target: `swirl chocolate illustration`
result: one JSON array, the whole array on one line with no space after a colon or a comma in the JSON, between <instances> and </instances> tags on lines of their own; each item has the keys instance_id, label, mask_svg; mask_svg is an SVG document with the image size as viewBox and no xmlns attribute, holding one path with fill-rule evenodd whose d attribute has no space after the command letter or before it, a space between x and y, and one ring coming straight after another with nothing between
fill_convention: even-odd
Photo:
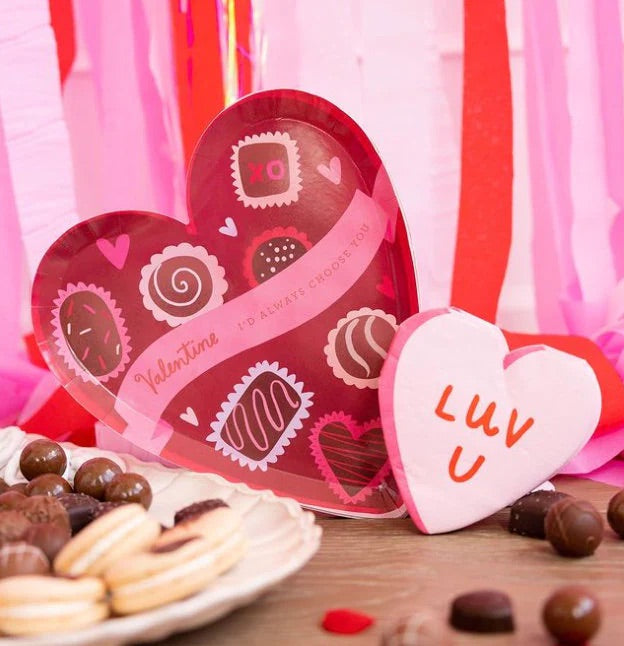
<instances>
[{"instance_id":1,"label":"swirl chocolate illustration","mask_svg":"<svg viewBox=\"0 0 624 646\"><path fill-rule=\"evenodd\" d=\"M80 283L76 285L68 284L65 290L61 290L55 302L56 308L53 312L54 335L57 348L67 366L86 381L92 376L103 382L118 375L129 361L130 345L123 319L120 312L110 294L100 287Z\"/></svg>"},{"instance_id":2,"label":"swirl chocolate illustration","mask_svg":"<svg viewBox=\"0 0 624 646\"><path fill-rule=\"evenodd\" d=\"M142 268L139 287L145 307L151 311L156 320L166 321L172 328L224 303L223 294L228 290L224 270L218 263L216 257L211 255L202 247L183 243L176 246L168 246L161 253L151 256L150 264Z\"/></svg>"},{"instance_id":3,"label":"swirl chocolate illustration","mask_svg":"<svg viewBox=\"0 0 624 646\"><path fill-rule=\"evenodd\" d=\"M279 227L265 232L253 240L247 251L244 262L244 274L252 287L264 282L295 262L309 250L312 246L305 234L292 227L283 228Z\"/></svg>"},{"instance_id":4,"label":"swirl chocolate illustration","mask_svg":"<svg viewBox=\"0 0 624 646\"><path fill-rule=\"evenodd\" d=\"M397 329L395 317L380 310L372 310L368 308L363 308L349 312L328 335L328 343L324 349L328 363L336 377L358 388L377 388L380 374L388 349Z\"/></svg>"},{"instance_id":5,"label":"swirl chocolate illustration","mask_svg":"<svg viewBox=\"0 0 624 646\"><path fill-rule=\"evenodd\" d=\"M252 471L258 468L265 471L270 463L275 463L302 425L302 420L308 417L307 410L311 404L312 394L303 392L303 384L297 382L296 377L274 363L264 361L255 365L236 387L217 415L217 420L211 424L213 431L206 439L215 443L215 448Z\"/></svg>"}]
</instances>

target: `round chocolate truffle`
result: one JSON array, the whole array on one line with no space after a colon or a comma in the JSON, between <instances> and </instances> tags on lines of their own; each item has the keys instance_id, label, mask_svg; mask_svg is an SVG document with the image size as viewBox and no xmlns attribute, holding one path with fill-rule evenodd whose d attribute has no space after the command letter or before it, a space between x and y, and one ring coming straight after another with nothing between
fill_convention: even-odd
<instances>
[{"instance_id":1,"label":"round chocolate truffle","mask_svg":"<svg viewBox=\"0 0 624 646\"><path fill-rule=\"evenodd\" d=\"M17 542L3 545L0 549L0 578L22 575L44 575L49 573L50 569L50 563L47 557L38 547L22 542Z\"/></svg>"},{"instance_id":2,"label":"round chocolate truffle","mask_svg":"<svg viewBox=\"0 0 624 646\"><path fill-rule=\"evenodd\" d=\"M131 502L140 503L145 509L149 509L152 501L152 493L151 488L147 480L141 475L134 473L122 473L115 476L106 487L105 497L107 502Z\"/></svg>"},{"instance_id":3,"label":"round chocolate truffle","mask_svg":"<svg viewBox=\"0 0 624 646\"><path fill-rule=\"evenodd\" d=\"M37 495L25 499L20 506L20 511L33 523L46 523L50 522L59 526L69 533L71 531L69 517L67 511L57 498L50 496Z\"/></svg>"},{"instance_id":4,"label":"round chocolate truffle","mask_svg":"<svg viewBox=\"0 0 624 646\"><path fill-rule=\"evenodd\" d=\"M74 478L74 488L76 492L85 494L99 500L104 500L106 487L114 477L122 472L120 466L108 458L94 458L85 462L77 471Z\"/></svg>"},{"instance_id":5,"label":"round chocolate truffle","mask_svg":"<svg viewBox=\"0 0 624 646\"><path fill-rule=\"evenodd\" d=\"M14 510L20 507L22 502L26 499L25 495L14 490L10 490L0 495L0 511L9 510Z\"/></svg>"},{"instance_id":6,"label":"round chocolate truffle","mask_svg":"<svg viewBox=\"0 0 624 646\"><path fill-rule=\"evenodd\" d=\"M560 555L571 557L582 557L592 555L602 541L604 530L602 518L596 509L589 502L575 499L571 497L554 504L547 513L545 521L546 536L553 547Z\"/></svg>"},{"instance_id":7,"label":"round chocolate truffle","mask_svg":"<svg viewBox=\"0 0 624 646\"><path fill-rule=\"evenodd\" d=\"M444 634L444 630L439 621L428 613L423 612L419 612L401 619L383 633L381 642L381 646L448 646L451 644L449 636Z\"/></svg>"},{"instance_id":8,"label":"round chocolate truffle","mask_svg":"<svg viewBox=\"0 0 624 646\"><path fill-rule=\"evenodd\" d=\"M70 534L63 528L55 524L49 523L41 523L31 525L22 536L21 540L37 547L44 553L51 563L62 548L70 540Z\"/></svg>"},{"instance_id":9,"label":"round chocolate truffle","mask_svg":"<svg viewBox=\"0 0 624 646\"><path fill-rule=\"evenodd\" d=\"M571 586L559 589L547 600L543 608L542 616L545 625L550 634L556 639L558 644L565 646L580 646L587 643L598 631L601 623L601 614L599 602L593 594L581 586Z\"/></svg>"},{"instance_id":10,"label":"round chocolate truffle","mask_svg":"<svg viewBox=\"0 0 624 646\"><path fill-rule=\"evenodd\" d=\"M94 498L85 494L77 493L67 493L59 496L58 499L65 508L69 516L72 531L72 535L78 532L93 520L94 513L100 503Z\"/></svg>"},{"instance_id":11,"label":"round chocolate truffle","mask_svg":"<svg viewBox=\"0 0 624 646\"><path fill-rule=\"evenodd\" d=\"M509 597L505 593L494 590L483 590L465 594L455 598L452 604L450 620L451 625L457 629L469 632L484 633L512 632L514 628L514 622L511 602Z\"/></svg>"},{"instance_id":12,"label":"round chocolate truffle","mask_svg":"<svg viewBox=\"0 0 624 646\"><path fill-rule=\"evenodd\" d=\"M20 468L22 473L27 480L31 480L40 475L47 473L55 473L59 475L63 474L67 466L67 457L64 450L58 443L45 439L39 439L28 444L22 451L20 458Z\"/></svg>"},{"instance_id":13,"label":"round chocolate truffle","mask_svg":"<svg viewBox=\"0 0 624 646\"><path fill-rule=\"evenodd\" d=\"M7 510L5 511L0 511L0 544L17 540L19 540L27 529L31 526L31 522L19 510Z\"/></svg>"},{"instance_id":14,"label":"round chocolate truffle","mask_svg":"<svg viewBox=\"0 0 624 646\"><path fill-rule=\"evenodd\" d=\"M25 492L27 496L41 495L54 496L58 496L64 493L68 493L72 492L72 488L68 481L61 476L55 473L46 473L31 480L28 484Z\"/></svg>"},{"instance_id":15,"label":"round chocolate truffle","mask_svg":"<svg viewBox=\"0 0 624 646\"><path fill-rule=\"evenodd\" d=\"M610 500L607 512L607 519L609 524L615 533L624 539L624 490L622 490L615 494Z\"/></svg>"}]
</instances>

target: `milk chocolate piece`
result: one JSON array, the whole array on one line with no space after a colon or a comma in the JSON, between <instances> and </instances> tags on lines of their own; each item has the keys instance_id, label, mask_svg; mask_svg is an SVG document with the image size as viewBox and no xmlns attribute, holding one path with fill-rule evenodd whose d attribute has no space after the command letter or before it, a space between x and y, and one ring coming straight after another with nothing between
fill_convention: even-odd
<instances>
[{"instance_id":1,"label":"milk chocolate piece","mask_svg":"<svg viewBox=\"0 0 624 646\"><path fill-rule=\"evenodd\" d=\"M136 473L120 473L115 476L106 487L105 494L106 501L111 502L138 503L142 505L145 509L149 509L152 501L152 493L151 488L147 480L142 476Z\"/></svg>"},{"instance_id":2,"label":"milk chocolate piece","mask_svg":"<svg viewBox=\"0 0 624 646\"><path fill-rule=\"evenodd\" d=\"M50 522L59 526L69 532L71 531L68 513L62 504L55 497L38 495L26 498L21 504L20 511L33 523L46 523Z\"/></svg>"},{"instance_id":3,"label":"milk chocolate piece","mask_svg":"<svg viewBox=\"0 0 624 646\"><path fill-rule=\"evenodd\" d=\"M0 545L12 541L19 540L27 529L31 526L31 522L19 510L6 510L0 512Z\"/></svg>"},{"instance_id":4,"label":"milk chocolate piece","mask_svg":"<svg viewBox=\"0 0 624 646\"><path fill-rule=\"evenodd\" d=\"M609 524L615 533L624 539L624 490L621 490L612 497L609 503L607 514L607 519Z\"/></svg>"},{"instance_id":5,"label":"milk chocolate piece","mask_svg":"<svg viewBox=\"0 0 624 646\"><path fill-rule=\"evenodd\" d=\"M561 646L581 646L587 643L598 632L601 622L601 612L599 602L591 592L581 586L569 586L557 590L546 602L543 609L542 618L547 629Z\"/></svg>"},{"instance_id":6,"label":"milk chocolate piece","mask_svg":"<svg viewBox=\"0 0 624 646\"><path fill-rule=\"evenodd\" d=\"M99 505L98 501L94 498L85 494L77 493L67 493L58 497L59 501L68 512L72 535L77 533L93 520L94 514Z\"/></svg>"},{"instance_id":7,"label":"milk chocolate piece","mask_svg":"<svg viewBox=\"0 0 624 646\"><path fill-rule=\"evenodd\" d=\"M9 490L0 495L0 511L18 509L26 498L24 494L14 490Z\"/></svg>"},{"instance_id":8,"label":"milk chocolate piece","mask_svg":"<svg viewBox=\"0 0 624 646\"><path fill-rule=\"evenodd\" d=\"M217 508L224 507L229 507L222 499L208 499L203 501L197 502L181 509L175 513L174 520L175 525L182 522Z\"/></svg>"},{"instance_id":9,"label":"milk chocolate piece","mask_svg":"<svg viewBox=\"0 0 624 646\"><path fill-rule=\"evenodd\" d=\"M23 541L40 549L46 556L51 563L62 548L70 540L70 534L58 525L50 523L38 523L30 526L22 536Z\"/></svg>"},{"instance_id":10,"label":"milk chocolate piece","mask_svg":"<svg viewBox=\"0 0 624 646\"><path fill-rule=\"evenodd\" d=\"M82 493L103 501L105 497L105 491L107 486L116 475L122 472L118 464L107 458L93 458L83 463L77 471L74 478L74 488L76 492Z\"/></svg>"},{"instance_id":11,"label":"milk chocolate piece","mask_svg":"<svg viewBox=\"0 0 624 646\"><path fill-rule=\"evenodd\" d=\"M544 539L546 538L544 523L546 515L551 506L562 499L569 497L568 494L556 491L537 491L524 496L514 503L511 508L509 522L509 531L523 536Z\"/></svg>"},{"instance_id":12,"label":"milk chocolate piece","mask_svg":"<svg viewBox=\"0 0 624 646\"><path fill-rule=\"evenodd\" d=\"M72 487L69 482L59 475L54 473L47 473L36 477L29 482L26 487L25 492L27 496L41 495L58 496L64 493L68 493L73 491Z\"/></svg>"},{"instance_id":13,"label":"milk chocolate piece","mask_svg":"<svg viewBox=\"0 0 624 646\"><path fill-rule=\"evenodd\" d=\"M47 473L63 474L67 465L67 457L63 449L58 443L45 439L39 439L28 444L22 451L20 458L20 468L22 473L27 480L31 480L40 475Z\"/></svg>"},{"instance_id":14,"label":"milk chocolate piece","mask_svg":"<svg viewBox=\"0 0 624 646\"><path fill-rule=\"evenodd\" d=\"M546 537L559 554L570 557L582 557L592 555L602 540L604 532L602 517L590 502L578 500L570 497L554 504L548 512L545 521Z\"/></svg>"},{"instance_id":15,"label":"milk chocolate piece","mask_svg":"<svg viewBox=\"0 0 624 646\"><path fill-rule=\"evenodd\" d=\"M18 542L3 545L0 549L0 578L22 575L44 575L50 573L50 563L47 557L38 547L22 542Z\"/></svg>"},{"instance_id":16,"label":"milk chocolate piece","mask_svg":"<svg viewBox=\"0 0 624 646\"><path fill-rule=\"evenodd\" d=\"M25 482L19 482L10 486L10 491L14 491L15 492L20 493L25 496L27 495L26 492L27 483Z\"/></svg>"},{"instance_id":17,"label":"milk chocolate piece","mask_svg":"<svg viewBox=\"0 0 624 646\"><path fill-rule=\"evenodd\" d=\"M452 604L450 622L453 627L459 630L477 633L490 633L511 632L515 629L511 602L507 594L494 590L484 590L468 593L457 597Z\"/></svg>"},{"instance_id":18,"label":"milk chocolate piece","mask_svg":"<svg viewBox=\"0 0 624 646\"><path fill-rule=\"evenodd\" d=\"M0 494L4 493L10 490L10 487L3 478L0 478Z\"/></svg>"}]
</instances>

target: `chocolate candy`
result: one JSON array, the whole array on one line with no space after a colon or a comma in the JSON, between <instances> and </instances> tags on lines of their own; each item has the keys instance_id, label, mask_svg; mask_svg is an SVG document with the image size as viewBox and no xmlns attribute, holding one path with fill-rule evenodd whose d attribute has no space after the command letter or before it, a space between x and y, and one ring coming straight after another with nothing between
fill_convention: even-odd
<instances>
[{"instance_id":1,"label":"chocolate candy","mask_svg":"<svg viewBox=\"0 0 624 646\"><path fill-rule=\"evenodd\" d=\"M510 532L525 536L542 539L546 538L544 523L546 515L552 505L565 498L569 497L568 494L556 491L537 491L524 496L514 503L511 508L508 528Z\"/></svg>"},{"instance_id":2,"label":"chocolate candy","mask_svg":"<svg viewBox=\"0 0 624 646\"><path fill-rule=\"evenodd\" d=\"M0 544L17 540L19 540L26 530L31 526L31 522L18 510L7 510L5 511L0 511Z\"/></svg>"},{"instance_id":3,"label":"chocolate candy","mask_svg":"<svg viewBox=\"0 0 624 646\"><path fill-rule=\"evenodd\" d=\"M147 480L141 475L134 473L120 473L113 478L106 488L105 497L106 501L111 502L133 502L140 503L146 510L150 507L152 500L152 495L151 488Z\"/></svg>"},{"instance_id":4,"label":"chocolate candy","mask_svg":"<svg viewBox=\"0 0 624 646\"><path fill-rule=\"evenodd\" d=\"M224 507L229 507L222 499L208 499L206 500L194 503L177 511L174 517L174 524L177 524L195 516L197 516L217 508Z\"/></svg>"},{"instance_id":5,"label":"chocolate candy","mask_svg":"<svg viewBox=\"0 0 624 646\"><path fill-rule=\"evenodd\" d=\"M108 458L93 458L83 463L76 473L74 479L74 488L76 492L86 494L100 500L104 500L106 487L116 475L122 472L120 466Z\"/></svg>"},{"instance_id":6,"label":"chocolate candy","mask_svg":"<svg viewBox=\"0 0 624 646\"><path fill-rule=\"evenodd\" d=\"M52 473L48 473L36 477L30 481L26 487L25 492L27 496L41 495L58 496L64 493L72 492L72 488L68 481L58 474Z\"/></svg>"},{"instance_id":7,"label":"chocolate candy","mask_svg":"<svg viewBox=\"0 0 624 646\"><path fill-rule=\"evenodd\" d=\"M403 618L384 632L381 642L381 646L449 646L451 642L449 637L443 634L443 630L438 621L428 613L422 612Z\"/></svg>"},{"instance_id":8,"label":"chocolate candy","mask_svg":"<svg viewBox=\"0 0 624 646\"><path fill-rule=\"evenodd\" d=\"M10 490L10 486L8 485L4 479L0 478L0 494L4 493L9 490Z\"/></svg>"},{"instance_id":9,"label":"chocolate candy","mask_svg":"<svg viewBox=\"0 0 624 646\"><path fill-rule=\"evenodd\" d=\"M31 525L22 536L21 540L40 549L46 556L49 561L52 562L60 550L70 540L70 534L64 529L57 525L50 523L40 523Z\"/></svg>"},{"instance_id":10,"label":"chocolate candy","mask_svg":"<svg viewBox=\"0 0 624 646\"><path fill-rule=\"evenodd\" d=\"M610 526L620 537L624 538L624 489L612 497L609 503L607 514L607 519Z\"/></svg>"},{"instance_id":11,"label":"chocolate candy","mask_svg":"<svg viewBox=\"0 0 624 646\"><path fill-rule=\"evenodd\" d=\"M64 506L69 516L72 534L77 533L93 520L93 516L95 511L99 505L98 501L94 498L85 494L77 493L65 493L58 497L59 502Z\"/></svg>"},{"instance_id":12,"label":"chocolate candy","mask_svg":"<svg viewBox=\"0 0 624 646\"><path fill-rule=\"evenodd\" d=\"M22 575L44 575L49 573L50 569L50 562L43 552L38 547L22 542L18 542L4 545L0 548L0 578Z\"/></svg>"},{"instance_id":13,"label":"chocolate candy","mask_svg":"<svg viewBox=\"0 0 624 646\"><path fill-rule=\"evenodd\" d=\"M27 483L23 482L19 482L14 484L10 486L10 491L14 491L20 493L25 496L26 494L27 496L26 491Z\"/></svg>"},{"instance_id":14,"label":"chocolate candy","mask_svg":"<svg viewBox=\"0 0 624 646\"><path fill-rule=\"evenodd\" d=\"M450 620L451 625L459 630L478 633L489 633L510 632L514 630L514 623L511 602L507 594L494 590L483 590L465 594L455 598L452 604Z\"/></svg>"},{"instance_id":15,"label":"chocolate candy","mask_svg":"<svg viewBox=\"0 0 624 646\"><path fill-rule=\"evenodd\" d=\"M39 495L26 498L21 504L20 511L33 523L51 523L55 524L69 532L70 528L69 516L63 505L59 502L56 497Z\"/></svg>"},{"instance_id":16,"label":"chocolate candy","mask_svg":"<svg viewBox=\"0 0 624 646\"><path fill-rule=\"evenodd\" d=\"M128 503L121 501L116 501L114 502L103 502L99 503L97 507L94 511L92 517L92 521L96 519L121 505Z\"/></svg>"},{"instance_id":17,"label":"chocolate candy","mask_svg":"<svg viewBox=\"0 0 624 646\"><path fill-rule=\"evenodd\" d=\"M556 551L563 556L574 557L582 557L592 555L602 540L604 531L602 518L590 502L578 500L571 497L554 504L548 512L545 521L546 536Z\"/></svg>"},{"instance_id":18,"label":"chocolate candy","mask_svg":"<svg viewBox=\"0 0 624 646\"><path fill-rule=\"evenodd\" d=\"M587 643L598 631L601 623L601 614L599 602L591 592L579 586L572 586L559 589L547 600L543 608L542 618L547 629L561 646L580 646Z\"/></svg>"},{"instance_id":19,"label":"chocolate candy","mask_svg":"<svg viewBox=\"0 0 624 646\"><path fill-rule=\"evenodd\" d=\"M40 475L47 473L63 474L67 465L67 458L65 452L59 444L50 440L44 439L40 439L32 442L23 449L20 458L20 468L22 473L27 480L31 480Z\"/></svg>"},{"instance_id":20,"label":"chocolate candy","mask_svg":"<svg viewBox=\"0 0 624 646\"><path fill-rule=\"evenodd\" d=\"M27 499L25 495L14 490L10 490L0 495L0 511L7 510L11 510L18 509L23 501L23 500Z\"/></svg>"}]
</instances>

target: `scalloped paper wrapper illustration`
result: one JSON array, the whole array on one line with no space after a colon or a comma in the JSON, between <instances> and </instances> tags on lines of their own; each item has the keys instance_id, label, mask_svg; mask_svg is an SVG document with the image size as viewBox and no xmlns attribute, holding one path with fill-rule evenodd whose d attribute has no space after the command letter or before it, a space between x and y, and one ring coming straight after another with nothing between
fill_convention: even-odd
<instances>
[{"instance_id":1,"label":"scalloped paper wrapper illustration","mask_svg":"<svg viewBox=\"0 0 624 646\"><path fill-rule=\"evenodd\" d=\"M402 216L385 168L365 134L348 116L323 99L297 91L279 90L250 95L222 112L201 137L191 162L188 180L189 226L155 213L128 211L105 214L74 226L53 245L42 260L34 282L32 308L35 334L43 355L66 389L87 409L124 438L161 460L291 496L308 506L344 515L387 516L403 514L403 505L390 469L379 423L378 386L380 371L398 324L418 310L414 269Z\"/></svg>"}]
</instances>

